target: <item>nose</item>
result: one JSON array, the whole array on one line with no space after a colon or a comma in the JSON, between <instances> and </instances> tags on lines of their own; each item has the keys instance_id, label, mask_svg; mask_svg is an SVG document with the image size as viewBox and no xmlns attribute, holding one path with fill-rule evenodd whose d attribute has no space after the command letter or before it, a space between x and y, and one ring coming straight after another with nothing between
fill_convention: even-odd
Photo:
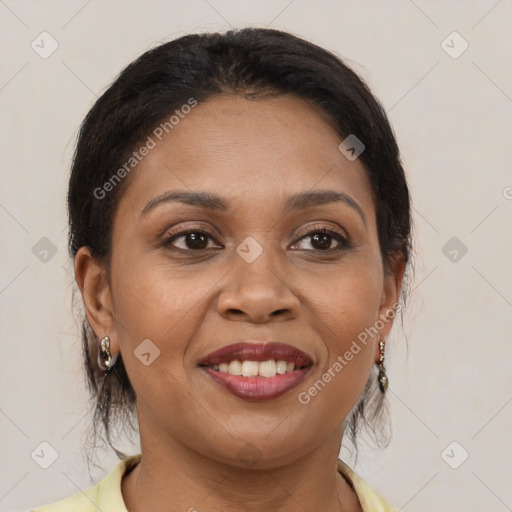
<instances>
[{"instance_id":1,"label":"nose","mask_svg":"<svg viewBox=\"0 0 512 512\"><path fill-rule=\"evenodd\" d=\"M269 267L269 259L264 256L269 251L265 251L254 262L248 263L241 259L235 263L231 272L227 276L229 282L220 294L218 301L218 310L220 315L226 319L258 323L266 323L272 321L281 321L290 320L298 316L300 308L300 301L290 288L281 272Z\"/></svg>"}]
</instances>

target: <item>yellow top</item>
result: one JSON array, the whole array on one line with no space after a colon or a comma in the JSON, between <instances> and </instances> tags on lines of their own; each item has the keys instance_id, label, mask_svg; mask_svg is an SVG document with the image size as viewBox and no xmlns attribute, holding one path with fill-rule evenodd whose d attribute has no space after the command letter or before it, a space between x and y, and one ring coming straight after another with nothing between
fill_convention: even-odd
<instances>
[{"instance_id":1,"label":"yellow top","mask_svg":"<svg viewBox=\"0 0 512 512\"><path fill-rule=\"evenodd\" d=\"M137 454L122 461L111 470L97 485L86 490L81 491L58 502L35 509L30 512L96 512L100 510L104 512L128 512L121 493L121 479L125 472L140 461L142 454ZM355 491L364 512L397 512L397 509L391 506L343 462L338 459L338 470L351 484Z\"/></svg>"}]
</instances>

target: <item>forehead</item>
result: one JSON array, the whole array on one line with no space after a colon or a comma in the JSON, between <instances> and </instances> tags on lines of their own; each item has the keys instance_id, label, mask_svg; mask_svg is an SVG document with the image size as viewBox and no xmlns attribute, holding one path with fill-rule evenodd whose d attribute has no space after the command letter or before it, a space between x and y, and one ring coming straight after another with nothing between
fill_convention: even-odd
<instances>
[{"instance_id":1,"label":"forehead","mask_svg":"<svg viewBox=\"0 0 512 512\"><path fill-rule=\"evenodd\" d=\"M267 206L280 204L288 195L314 189L331 189L349 194L368 212L373 211L369 181L365 169L359 160L350 161L337 149L342 139L331 126L324 112L307 101L291 96L283 96L259 100L249 100L234 95L214 97L197 105L176 124L159 138L150 133L153 147L132 172L129 184L119 206L137 217L149 200L169 190L197 190L214 192L239 205L256 202Z\"/></svg>"}]
</instances>

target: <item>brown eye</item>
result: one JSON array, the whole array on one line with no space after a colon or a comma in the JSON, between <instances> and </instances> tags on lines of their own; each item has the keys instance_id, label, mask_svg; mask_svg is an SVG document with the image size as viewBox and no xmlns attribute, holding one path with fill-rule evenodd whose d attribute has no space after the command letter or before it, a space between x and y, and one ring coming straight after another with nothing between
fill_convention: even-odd
<instances>
[{"instance_id":1,"label":"brown eye","mask_svg":"<svg viewBox=\"0 0 512 512\"><path fill-rule=\"evenodd\" d=\"M333 252L345 249L351 246L344 235L333 230L324 227L320 228L314 228L304 234L299 240L311 239L310 244L313 248L304 250L314 250L322 252ZM333 241L337 242L338 246L333 248L331 245Z\"/></svg>"},{"instance_id":2,"label":"brown eye","mask_svg":"<svg viewBox=\"0 0 512 512\"><path fill-rule=\"evenodd\" d=\"M312 245L313 246L318 249L329 249L331 245L333 239L332 235L321 233L316 233L318 234L311 235Z\"/></svg>"},{"instance_id":3,"label":"brown eye","mask_svg":"<svg viewBox=\"0 0 512 512\"><path fill-rule=\"evenodd\" d=\"M208 233L204 231L194 230L187 230L174 234L163 242L163 246L167 247L172 246L180 250L188 250L195 251L207 249L209 239L213 241L213 237ZM181 247L176 245L175 242L181 239Z\"/></svg>"}]
</instances>

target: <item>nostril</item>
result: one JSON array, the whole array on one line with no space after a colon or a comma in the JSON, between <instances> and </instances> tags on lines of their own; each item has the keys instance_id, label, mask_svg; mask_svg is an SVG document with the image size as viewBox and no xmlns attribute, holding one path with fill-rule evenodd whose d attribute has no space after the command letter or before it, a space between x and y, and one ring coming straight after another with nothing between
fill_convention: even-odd
<instances>
[{"instance_id":1,"label":"nostril","mask_svg":"<svg viewBox=\"0 0 512 512\"><path fill-rule=\"evenodd\" d=\"M243 314L243 311L242 311L238 309L231 308L226 311L230 314L234 314L239 315Z\"/></svg>"}]
</instances>

